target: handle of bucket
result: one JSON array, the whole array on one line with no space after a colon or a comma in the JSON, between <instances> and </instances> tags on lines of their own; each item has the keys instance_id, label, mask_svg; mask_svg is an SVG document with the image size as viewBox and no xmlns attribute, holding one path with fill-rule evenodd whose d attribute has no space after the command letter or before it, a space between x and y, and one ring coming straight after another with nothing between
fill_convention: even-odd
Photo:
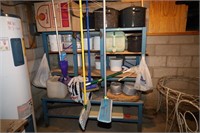
<instances>
[{"instance_id":1,"label":"handle of bucket","mask_svg":"<svg viewBox=\"0 0 200 133\"><path fill-rule=\"evenodd\" d=\"M116 52L115 37L115 32L113 32L112 47L113 47L112 51L115 52Z\"/></svg>"}]
</instances>

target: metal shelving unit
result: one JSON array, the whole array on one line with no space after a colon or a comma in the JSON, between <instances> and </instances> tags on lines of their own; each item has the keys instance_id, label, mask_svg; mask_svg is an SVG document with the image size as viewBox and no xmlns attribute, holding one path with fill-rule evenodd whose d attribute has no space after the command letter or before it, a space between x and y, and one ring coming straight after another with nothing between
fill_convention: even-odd
<instances>
[{"instance_id":1,"label":"metal shelving unit","mask_svg":"<svg viewBox=\"0 0 200 133\"><path fill-rule=\"evenodd\" d=\"M45 123L46 127L49 123L49 118L74 118L76 119L80 117L78 116L67 115L57 114L49 114L48 109L49 111L48 104L51 103L61 103L78 104L73 101L68 95L67 97L63 99L59 99L44 97L42 99L43 110ZM143 55L146 55L146 27L139 27L137 28L112 28L106 29L107 32L126 31L124 32L138 31L142 32L142 45L141 52L128 52L128 51L112 53L110 52L106 52L107 56L114 55L121 55L123 54L125 56L130 55L137 56L137 60L139 64L139 57ZM124 107L125 106L132 107L136 107L138 112L134 119L111 119L114 121L126 122L131 123L137 123L137 131L141 132L142 130L143 102L144 101L140 100L136 102L125 102L115 101L113 102L113 106L120 106ZM72 40L73 46L72 50L66 52L72 54L73 54L74 67L73 71L75 76L79 74L82 74L77 70L81 70L78 68L77 59L77 53L79 53L75 44L76 44L76 39L73 38L73 42ZM49 60L49 54L59 54L56 52L50 52L48 46L48 41L47 36L51 34L55 34L55 32L42 32L44 50L47 56L48 62ZM92 51L95 52L100 52L101 70L95 70L96 76L104 77L103 73L104 69L103 64L103 52L104 54L103 47L103 39L101 36L100 41L100 51ZM91 102L92 105L100 105L100 100L98 99L92 99ZM136 74L132 76L127 78L122 81L134 81ZM58 33L62 35L67 34L73 34L73 32L60 32ZM116 80L120 77L118 75L117 77L109 79L108 80L108 81L112 81ZM107 73L108 75L113 73L115 72L108 71ZM103 33L101 29L99 32L100 36L102 32ZM95 75L91 75L94 76L95 78ZM94 118L90 118L93 119L94 121Z\"/></svg>"}]
</instances>

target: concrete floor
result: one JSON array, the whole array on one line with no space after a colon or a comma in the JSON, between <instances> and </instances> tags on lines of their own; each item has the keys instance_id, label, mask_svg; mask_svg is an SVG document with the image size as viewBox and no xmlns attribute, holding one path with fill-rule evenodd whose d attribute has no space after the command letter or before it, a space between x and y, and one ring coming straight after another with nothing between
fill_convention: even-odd
<instances>
[{"instance_id":1,"label":"concrete floor","mask_svg":"<svg viewBox=\"0 0 200 133\"><path fill-rule=\"evenodd\" d=\"M37 123L38 126L37 127L38 132L83 132L80 127L79 124L78 119L74 119L56 118L50 118L49 125L50 126L46 127L45 126L43 119L39 120ZM156 113L150 113L154 111L150 110L145 110L146 113L143 114L143 121L142 132L165 132L165 113L160 113L154 114ZM137 125L133 123L132 123L112 122L111 127L112 128L99 127L98 125L98 121L96 120L88 120L88 123L87 123L85 132L137 132ZM76 107L71 107L66 110L65 108L61 108L58 110L54 110L53 113L64 113L62 112L69 113L71 112L76 113L80 113L80 109L82 108ZM126 111L130 111L130 109L126 109Z\"/></svg>"}]
</instances>

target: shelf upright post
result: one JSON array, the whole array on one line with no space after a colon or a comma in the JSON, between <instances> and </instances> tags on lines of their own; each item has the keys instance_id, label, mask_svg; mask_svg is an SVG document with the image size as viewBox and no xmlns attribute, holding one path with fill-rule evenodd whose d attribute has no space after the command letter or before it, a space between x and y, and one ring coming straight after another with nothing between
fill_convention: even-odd
<instances>
[{"instance_id":1,"label":"shelf upright post","mask_svg":"<svg viewBox=\"0 0 200 133\"><path fill-rule=\"evenodd\" d=\"M142 52L141 50L142 56L145 56L146 50L146 27L143 27L142 30Z\"/></svg>"},{"instance_id":2,"label":"shelf upright post","mask_svg":"<svg viewBox=\"0 0 200 133\"><path fill-rule=\"evenodd\" d=\"M78 63L77 63L77 45L76 44L77 42L76 42L76 39L74 37L72 38L72 49L73 49L74 76L78 76ZM73 34L73 33L72 33ZM73 36L73 35L72 36Z\"/></svg>"}]
</instances>

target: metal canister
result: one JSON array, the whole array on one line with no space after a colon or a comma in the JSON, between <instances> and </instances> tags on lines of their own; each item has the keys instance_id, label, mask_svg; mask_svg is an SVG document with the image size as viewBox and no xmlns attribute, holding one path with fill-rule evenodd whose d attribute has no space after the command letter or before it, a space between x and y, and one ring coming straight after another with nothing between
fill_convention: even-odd
<instances>
[{"instance_id":1,"label":"metal canister","mask_svg":"<svg viewBox=\"0 0 200 133\"><path fill-rule=\"evenodd\" d=\"M138 33L135 33L129 36L127 36L128 44L127 50L130 52L141 52L142 38L142 34Z\"/></svg>"},{"instance_id":2,"label":"metal canister","mask_svg":"<svg viewBox=\"0 0 200 133\"><path fill-rule=\"evenodd\" d=\"M119 11L115 9L111 8L106 8L106 24L107 28L117 28L118 26ZM103 28L103 8L101 8L94 11L95 29L98 30L100 29Z\"/></svg>"},{"instance_id":3,"label":"metal canister","mask_svg":"<svg viewBox=\"0 0 200 133\"><path fill-rule=\"evenodd\" d=\"M137 90L134 89L134 83L130 82L125 82L123 86L123 90L122 90L124 94L129 95L136 95L137 94Z\"/></svg>"},{"instance_id":4,"label":"metal canister","mask_svg":"<svg viewBox=\"0 0 200 133\"><path fill-rule=\"evenodd\" d=\"M111 87L111 93L115 95L121 94L122 92L122 86L120 82L111 82L110 89Z\"/></svg>"},{"instance_id":5,"label":"metal canister","mask_svg":"<svg viewBox=\"0 0 200 133\"><path fill-rule=\"evenodd\" d=\"M128 7L120 11L120 27L143 27L145 26L146 12L146 8L144 7L134 6L132 7Z\"/></svg>"}]
</instances>

